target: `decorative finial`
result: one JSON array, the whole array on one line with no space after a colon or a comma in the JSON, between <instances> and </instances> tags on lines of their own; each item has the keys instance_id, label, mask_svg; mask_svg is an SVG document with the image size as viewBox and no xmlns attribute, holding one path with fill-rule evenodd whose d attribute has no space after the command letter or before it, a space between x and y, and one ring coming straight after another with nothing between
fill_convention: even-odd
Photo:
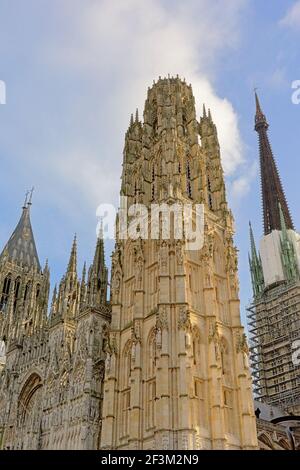
<instances>
[{"instance_id":1,"label":"decorative finial","mask_svg":"<svg viewBox=\"0 0 300 470\"><path fill-rule=\"evenodd\" d=\"M32 205L32 199L34 188L33 186L32 188L29 192L29 199L27 204L28 206Z\"/></svg>"},{"instance_id":2,"label":"decorative finial","mask_svg":"<svg viewBox=\"0 0 300 470\"><path fill-rule=\"evenodd\" d=\"M98 234L98 238L101 239L105 238L104 237L103 230L103 220L101 217L100 222L100 226Z\"/></svg>"},{"instance_id":3,"label":"decorative finial","mask_svg":"<svg viewBox=\"0 0 300 470\"><path fill-rule=\"evenodd\" d=\"M85 283L86 273L86 262L84 262L82 273L82 278L81 280L83 284Z\"/></svg>"},{"instance_id":4,"label":"decorative finial","mask_svg":"<svg viewBox=\"0 0 300 470\"><path fill-rule=\"evenodd\" d=\"M138 122L139 121L138 108L136 108L136 110L135 121Z\"/></svg>"},{"instance_id":5,"label":"decorative finial","mask_svg":"<svg viewBox=\"0 0 300 470\"><path fill-rule=\"evenodd\" d=\"M256 104L256 111L262 113L262 112L258 96L257 92L258 88L259 87L254 87L254 91Z\"/></svg>"},{"instance_id":6,"label":"decorative finial","mask_svg":"<svg viewBox=\"0 0 300 470\"><path fill-rule=\"evenodd\" d=\"M134 121L133 114L132 112L130 119L130 126L132 126Z\"/></svg>"},{"instance_id":7,"label":"decorative finial","mask_svg":"<svg viewBox=\"0 0 300 470\"><path fill-rule=\"evenodd\" d=\"M27 204L28 198L30 192L28 189L25 194L25 198L23 206L23 209L27 208Z\"/></svg>"},{"instance_id":8,"label":"decorative finial","mask_svg":"<svg viewBox=\"0 0 300 470\"><path fill-rule=\"evenodd\" d=\"M203 118L206 118L207 116L205 104L203 104Z\"/></svg>"}]
</instances>

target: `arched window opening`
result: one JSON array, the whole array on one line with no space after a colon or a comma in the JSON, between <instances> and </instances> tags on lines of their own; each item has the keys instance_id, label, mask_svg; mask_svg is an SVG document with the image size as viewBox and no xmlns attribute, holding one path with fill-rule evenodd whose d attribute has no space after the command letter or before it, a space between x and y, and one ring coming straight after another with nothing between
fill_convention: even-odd
<instances>
[{"instance_id":1,"label":"arched window opening","mask_svg":"<svg viewBox=\"0 0 300 470\"><path fill-rule=\"evenodd\" d=\"M193 330L192 339L192 353L193 363L196 367L197 365L198 372L198 376L200 371L201 365L201 360L200 341L200 334L198 328L195 327Z\"/></svg>"},{"instance_id":2,"label":"arched window opening","mask_svg":"<svg viewBox=\"0 0 300 470\"><path fill-rule=\"evenodd\" d=\"M28 379L22 389L21 393L19 397L18 406L18 422L19 426L25 430L29 423L31 423L34 417L39 419L41 410L40 407L41 400L42 382L40 377L34 372Z\"/></svg>"},{"instance_id":3,"label":"arched window opening","mask_svg":"<svg viewBox=\"0 0 300 470\"><path fill-rule=\"evenodd\" d=\"M232 434L234 434L235 428L235 419L234 404L234 400L233 391L230 389L225 388L223 391L224 416L225 428L226 432Z\"/></svg>"},{"instance_id":4,"label":"arched window opening","mask_svg":"<svg viewBox=\"0 0 300 470\"><path fill-rule=\"evenodd\" d=\"M123 389L121 393L121 425L120 432L121 438L129 435L129 426L130 404L131 397L130 390L131 363L131 348L132 346L130 341L128 341L124 349L122 360L122 370L123 378L122 376L123 382Z\"/></svg>"},{"instance_id":5,"label":"arched window opening","mask_svg":"<svg viewBox=\"0 0 300 470\"><path fill-rule=\"evenodd\" d=\"M11 275L9 274L5 279L3 285L2 293L1 297L0 306L0 310L5 310L8 302L10 289L11 285Z\"/></svg>"},{"instance_id":6,"label":"arched window opening","mask_svg":"<svg viewBox=\"0 0 300 470\"><path fill-rule=\"evenodd\" d=\"M209 178L207 179L208 195L208 203L210 210L213 210L213 203L212 196L211 183Z\"/></svg>"},{"instance_id":7,"label":"arched window opening","mask_svg":"<svg viewBox=\"0 0 300 470\"><path fill-rule=\"evenodd\" d=\"M190 165L188 161L187 166L187 177L189 181L191 178Z\"/></svg>"},{"instance_id":8,"label":"arched window opening","mask_svg":"<svg viewBox=\"0 0 300 470\"><path fill-rule=\"evenodd\" d=\"M224 376L228 376L230 373L229 354L229 351L227 343L225 339L223 338L222 337L220 350L222 374Z\"/></svg>"},{"instance_id":9,"label":"arched window opening","mask_svg":"<svg viewBox=\"0 0 300 470\"><path fill-rule=\"evenodd\" d=\"M148 341L147 354L147 362L148 360L147 369L147 376L148 376L146 392L146 424L147 430L151 429L155 427L155 410L156 388L155 372L156 362L156 336L160 334L161 336L161 331L158 332L154 329L152 329L149 335Z\"/></svg>"},{"instance_id":10,"label":"arched window opening","mask_svg":"<svg viewBox=\"0 0 300 470\"><path fill-rule=\"evenodd\" d=\"M37 284L36 289L36 299L38 299L40 295L40 286L41 285Z\"/></svg>"},{"instance_id":11,"label":"arched window opening","mask_svg":"<svg viewBox=\"0 0 300 470\"><path fill-rule=\"evenodd\" d=\"M192 193L191 176L190 163L191 162L187 161L186 169L187 187L187 191L188 197L192 198Z\"/></svg>"},{"instance_id":12,"label":"arched window opening","mask_svg":"<svg viewBox=\"0 0 300 470\"><path fill-rule=\"evenodd\" d=\"M131 366L131 346L129 342L128 342L124 350L123 357L123 388L129 388L130 386Z\"/></svg>"},{"instance_id":13,"label":"arched window opening","mask_svg":"<svg viewBox=\"0 0 300 470\"><path fill-rule=\"evenodd\" d=\"M20 290L21 280L19 276L15 281L14 298L14 312L16 311L17 305L20 295Z\"/></svg>"},{"instance_id":14,"label":"arched window opening","mask_svg":"<svg viewBox=\"0 0 300 470\"><path fill-rule=\"evenodd\" d=\"M29 281L26 286L25 288L24 295L24 303L28 300L29 296L29 294L31 286L31 282Z\"/></svg>"},{"instance_id":15,"label":"arched window opening","mask_svg":"<svg viewBox=\"0 0 300 470\"><path fill-rule=\"evenodd\" d=\"M184 114L182 117L182 121L183 135L186 135L186 130L187 124L186 117Z\"/></svg>"},{"instance_id":16,"label":"arched window opening","mask_svg":"<svg viewBox=\"0 0 300 470\"><path fill-rule=\"evenodd\" d=\"M150 378L154 377L155 373L156 357L156 339L155 332L153 329L149 336L148 345L148 349L147 347L148 353L147 352L148 361L148 365L147 370L148 374L148 378Z\"/></svg>"}]
</instances>

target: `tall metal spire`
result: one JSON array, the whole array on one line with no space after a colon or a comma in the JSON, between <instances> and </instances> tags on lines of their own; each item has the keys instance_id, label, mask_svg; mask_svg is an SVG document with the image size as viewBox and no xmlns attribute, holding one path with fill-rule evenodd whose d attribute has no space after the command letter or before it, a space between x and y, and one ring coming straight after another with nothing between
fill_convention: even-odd
<instances>
[{"instance_id":1,"label":"tall metal spire","mask_svg":"<svg viewBox=\"0 0 300 470\"><path fill-rule=\"evenodd\" d=\"M272 230L281 230L279 207L279 203L280 203L287 229L294 229L289 210L272 151L267 132L269 126L265 115L262 110L258 96L255 90L256 111L255 120L255 129L259 136L260 163L261 173L261 181L263 210L264 232L265 236L272 232Z\"/></svg>"}]
</instances>

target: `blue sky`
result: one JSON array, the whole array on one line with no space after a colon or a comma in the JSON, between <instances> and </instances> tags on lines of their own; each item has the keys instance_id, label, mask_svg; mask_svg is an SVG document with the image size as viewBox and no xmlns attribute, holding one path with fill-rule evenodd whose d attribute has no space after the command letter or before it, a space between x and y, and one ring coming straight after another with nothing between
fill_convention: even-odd
<instances>
[{"instance_id":1,"label":"blue sky","mask_svg":"<svg viewBox=\"0 0 300 470\"><path fill-rule=\"evenodd\" d=\"M159 75L178 74L193 84L199 118L203 102L210 106L219 131L227 180L228 196L236 221L236 242L240 251L241 311L244 320L245 305L252 296L247 258L248 246L248 220L252 221L257 240L262 234L262 220L259 183L257 138L253 130L254 109L253 88L258 87L263 107L270 123L270 137L296 227L300 227L298 182L300 170L300 160L298 151L300 107L291 103L292 82L300 78L300 1L278 0L188 0L184 2L160 0L0 0L0 80L6 81L7 105L0 105L0 147L1 169L0 202L0 245L4 245L17 223L26 189L35 186L32 220L39 256L43 264L48 256L53 283L59 280L65 270L74 233L78 236L80 271L84 259L92 260L96 233L96 207L103 202L118 202L124 135L132 112L138 107L142 111L147 89ZM108 262L112 243L107 243Z\"/></svg>"}]
</instances>

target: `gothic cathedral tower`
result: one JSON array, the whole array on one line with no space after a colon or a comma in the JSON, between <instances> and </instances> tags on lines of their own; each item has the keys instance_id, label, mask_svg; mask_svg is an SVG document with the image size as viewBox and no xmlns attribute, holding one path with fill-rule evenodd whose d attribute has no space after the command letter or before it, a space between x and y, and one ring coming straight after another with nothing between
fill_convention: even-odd
<instances>
[{"instance_id":1,"label":"gothic cathedral tower","mask_svg":"<svg viewBox=\"0 0 300 470\"><path fill-rule=\"evenodd\" d=\"M239 311L237 253L233 243L233 218L227 205L217 132L210 113L204 110L200 123L196 120L195 104L191 86L177 78L159 79L148 92L144 113L144 122L132 117L125 141L121 196L127 197L128 208L135 203L143 203L148 209L152 203L171 205L177 203L204 204L204 245L202 249L186 250L184 240L176 239L174 232L166 239L137 238L124 240L117 233L117 241L112 260L112 320L107 350L101 445L102 449L255 449L257 444L248 361L248 351Z\"/></svg>"}]
</instances>

